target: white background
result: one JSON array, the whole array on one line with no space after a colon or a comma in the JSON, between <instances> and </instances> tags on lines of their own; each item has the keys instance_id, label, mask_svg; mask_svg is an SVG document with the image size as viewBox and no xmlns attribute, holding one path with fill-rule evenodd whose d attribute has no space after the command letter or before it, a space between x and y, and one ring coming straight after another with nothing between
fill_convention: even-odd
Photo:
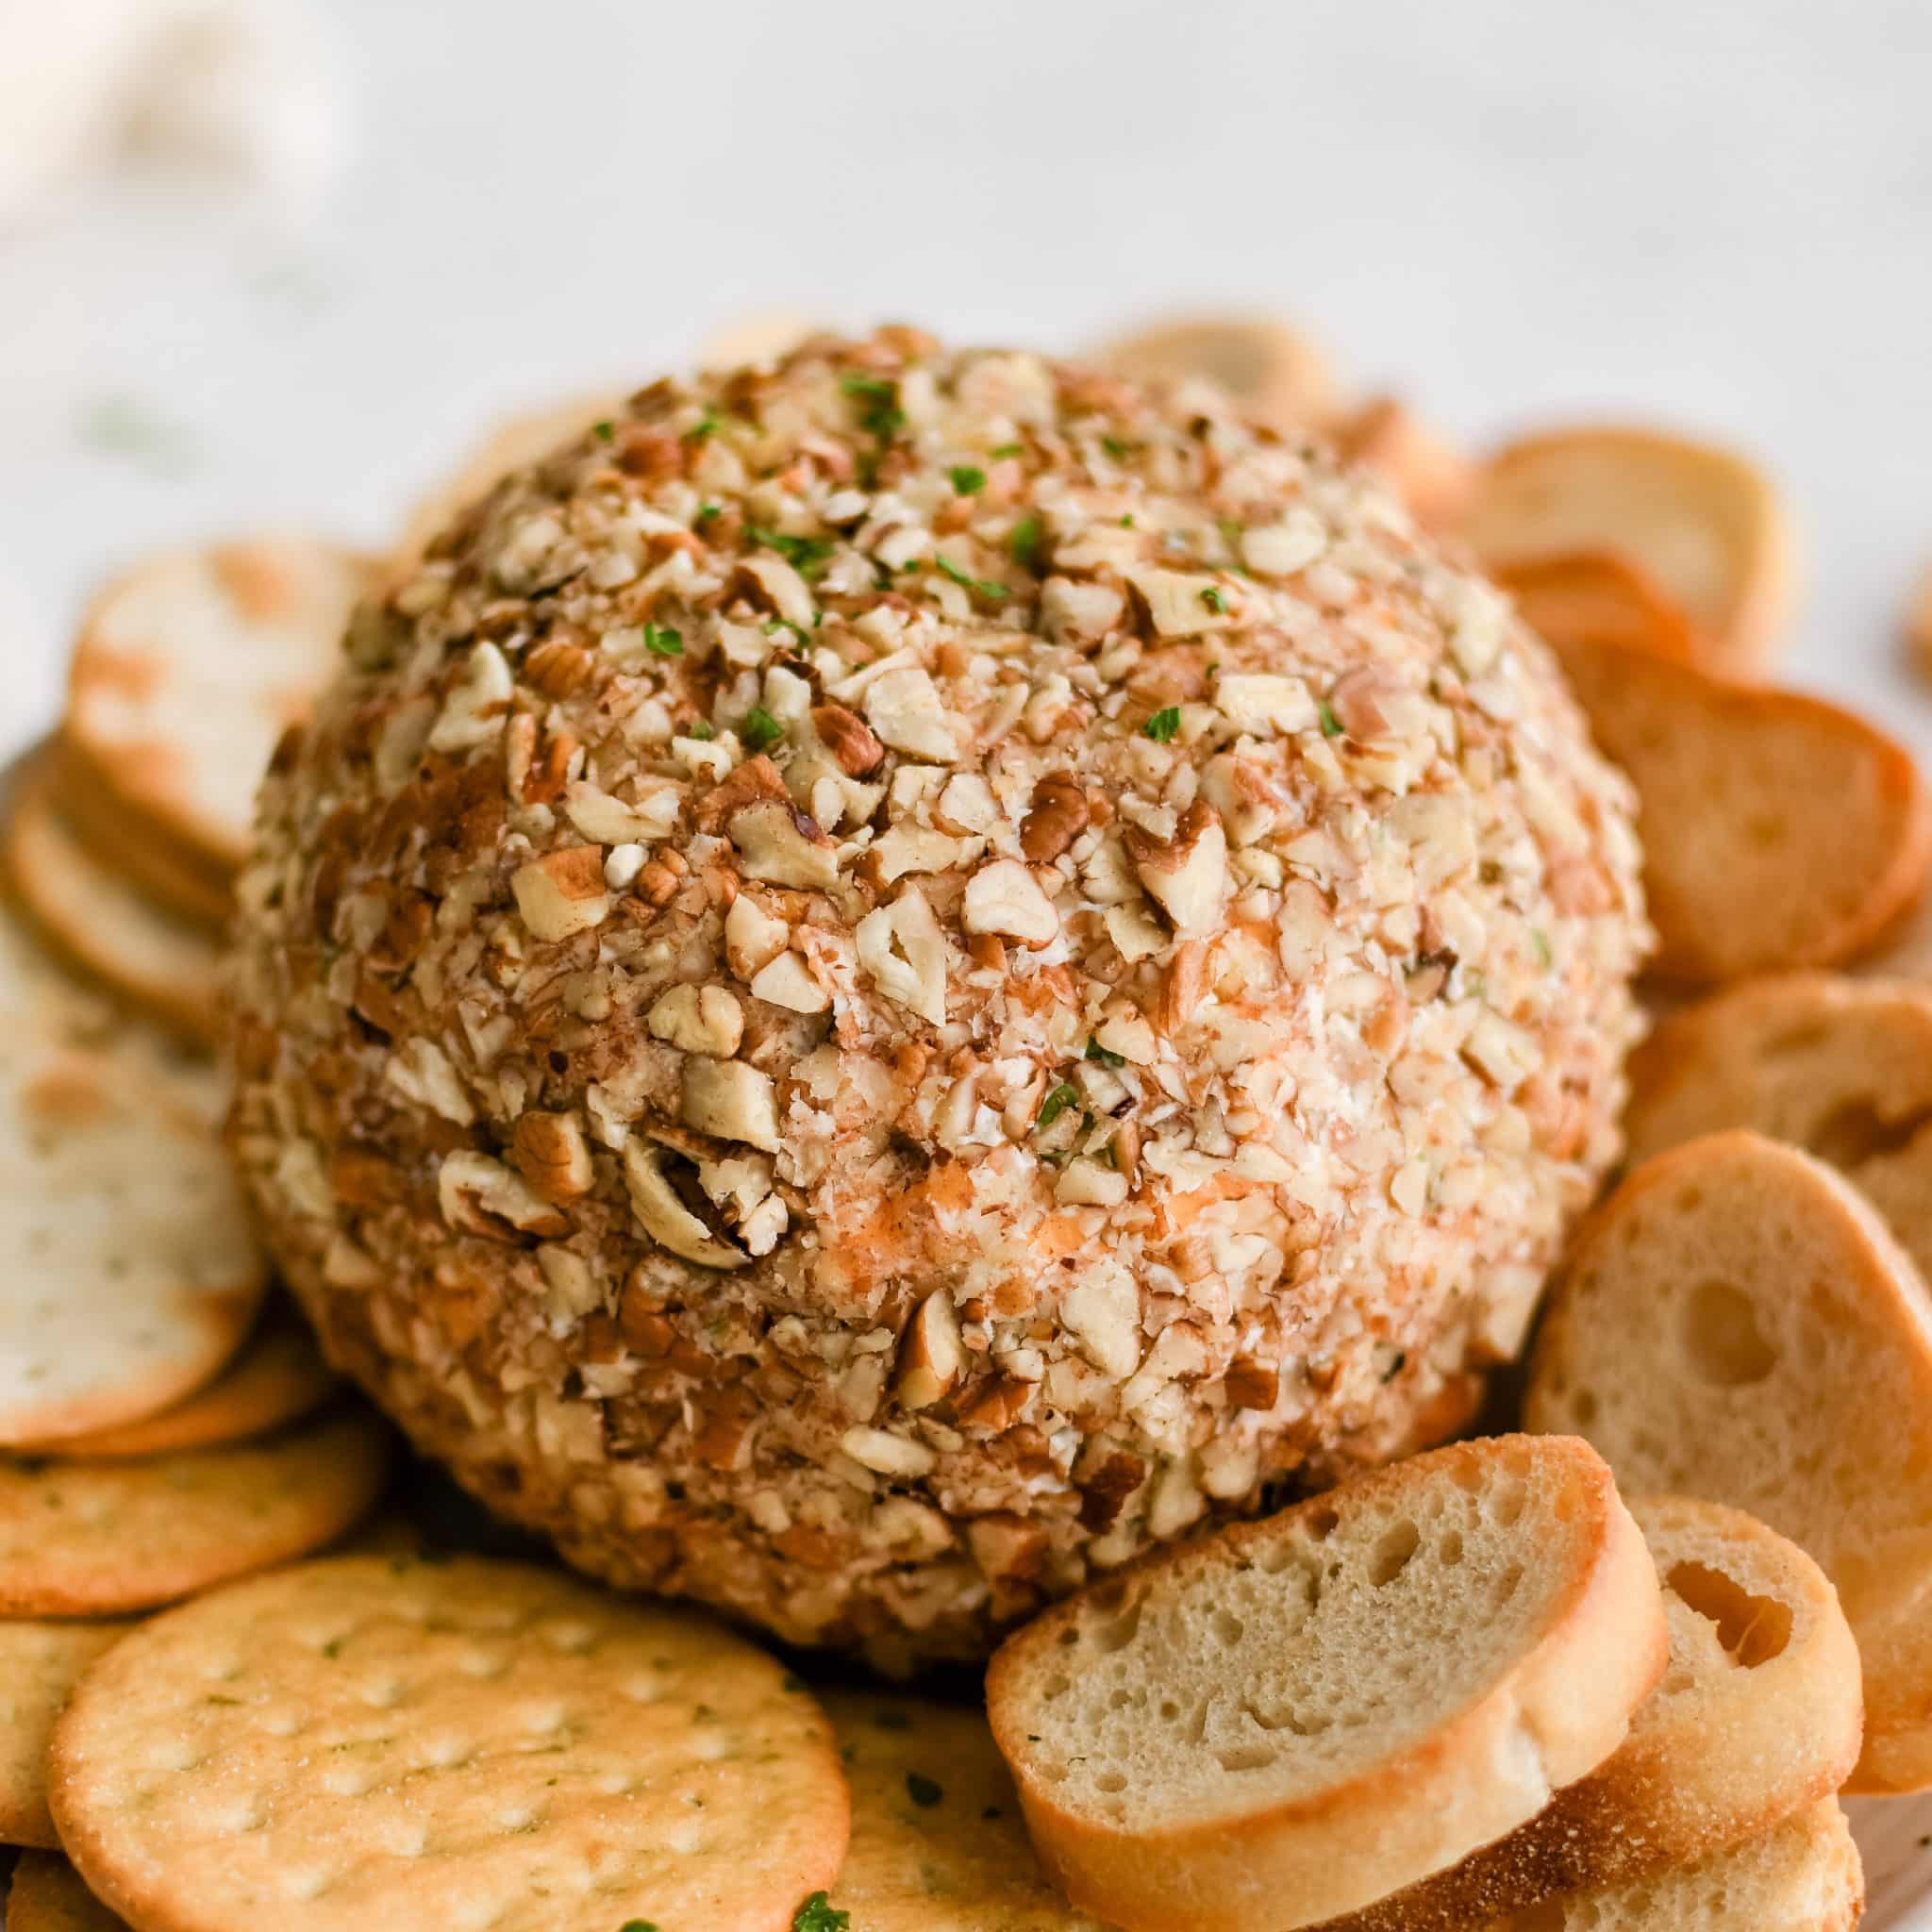
<instances>
[{"instance_id":1,"label":"white background","mask_svg":"<svg viewBox=\"0 0 1932 1932\"><path fill-rule=\"evenodd\" d=\"M348 170L318 211L277 218L156 183L92 196L0 240L0 755L52 718L68 625L100 574L156 543L267 524L322 527L370 542L496 409L606 383L642 381L745 313L794 308L847 324L905 317L957 337L1074 348L1132 318L1177 306L1250 305L1301 318L1363 382L1391 383L1472 444L1539 419L1625 413L1735 439L1777 474L1805 533L1807 597L1787 666L1793 680L1871 707L1932 749L1932 702L1901 672L1895 631L1907 583L1932 553L1932 7L1922 0L1430 0L1401 6L1360 0L868 0L844 4L596 0L325 0L354 124Z\"/></svg>"},{"instance_id":2,"label":"white background","mask_svg":"<svg viewBox=\"0 0 1932 1932\"><path fill-rule=\"evenodd\" d=\"M1391 382L1472 441L1529 420L1616 410L1720 433L1761 455L1790 492L1806 538L1807 595L1790 671L1799 682L1874 704L1932 743L1932 707L1896 675L1895 620L1908 579L1932 550L1932 8L1918 0L1431 0L1431 4L985 0L965 4L650 4L650 0L321 0L337 32L355 125L349 170L315 216L275 220L156 186L119 190L0 239L0 575L18 586L0 612L0 751L38 730L52 710L64 633L87 587L118 559L174 538L279 521L371 539L493 408L608 379L641 381L743 312L796 307L849 323L903 316L958 336L1074 347L1126 319L1177 304L1251 303L1305 319L1365 381ZM103 415L142 422L139 450L104 447Z\"/></svg>"}]
</instances>

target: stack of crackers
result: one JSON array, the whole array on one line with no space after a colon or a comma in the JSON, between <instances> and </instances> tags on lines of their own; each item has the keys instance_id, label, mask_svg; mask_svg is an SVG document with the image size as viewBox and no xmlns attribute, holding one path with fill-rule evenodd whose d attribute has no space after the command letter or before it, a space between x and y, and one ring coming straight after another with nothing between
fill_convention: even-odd
<instances>
[{"instance_id":1,"label":"stack of crackers","mask_svg":"<svg viewBox=\"0 0 1932 1932\"><path fill-rule=\"evenodd\" d=\"M370 562L323 541L290 536L228 543L141 564L104 591L82 625L59 734L14 776L0 835L10 901L0 932L0 1840L19 1846L8 1932L248 1932L422 1926L555 1932L1106 1932L1047 1876L1082 1889L1053 1794L1028 1789L1045 1867L981 1705L808 1685L708 1617L614 1595L549 1567L440 1554L379 1508L391 1459L385 1427L339 1386L271 1276L212 1126L214 969L259 770L326 676ZM1639 1066L1638 1138L1701 1178L1665 1237L1721 1256L1729 1300L1691 1284L1673 1320L1707 1379L1670 1444L1611 1424L1676 1369L1663 1336L1606 1349L1683 1289L1639 1265L1658 1184L1641 1169L1591 1224L1534 1374L1529 1423L1591 1437L1618 1478L1690 1499L1634 1504L1661 1576L1673 1672L1625 1715L1628 1740L1522 1833L1370 1908L1360 1925L1832 1932L1858 1916L1857 1867L1833 1793L1932 1781L1932 1668L1898 1631L1900 1607L1932 1585L1932 1540L1844 1528L1890 1518L1857 1484L1856 1375L1774 1312L1804 1302L1803 1257L1836 1253L1874 1387L1931 1387L1932 1145L1932 942L1924 938L1932 797L1905 748L1864 720L1765 681L1790 597L1790 538L1774 492L1734 455L1650 430L1577 428L1465 458L1390 396L1349 399L1302 337L1274 324L1212 319L1142 333L1101 352L1124 371L1219 379L1285 428L1326 435L1382 473L1421 520L1480 554L1561 655L1593 726L1641 793L1660 1005L1686 1008ZM1189 1819L1165 1819L1149 1773L1144 1894L1122 1872L1082 1894L1126 1927L1226 1924L1267 1932L1310 1923L1305 1900L1187 1898ZM494 439L411 520L415 544L498 467L596 413L575 402ZM1050 1698L1063 1627L1119 1647L1119 1587L1107 1583L1028 1639ZM1135 1721L1200 1661L1153 1641ZM1791 1418L1795 1448L1773 1468L1748 1453L1773 1411ZM1736 1238L1753 1200L1786 1216L1783 1244ZM1862 1757L1856 1671L1797 1661L1851 1653L1866 1644ZM1375 1546L1374 1589L1423 1570ZM1038 1735L1008 1739L1025 1788Z\"/></svg>"}]
</instances>

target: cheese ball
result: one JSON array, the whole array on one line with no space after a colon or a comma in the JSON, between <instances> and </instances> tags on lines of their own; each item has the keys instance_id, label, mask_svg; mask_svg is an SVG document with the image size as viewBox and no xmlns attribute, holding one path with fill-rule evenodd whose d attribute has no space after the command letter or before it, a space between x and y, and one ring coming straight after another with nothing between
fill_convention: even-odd
<instances>
[{"instance_id":1,"label":"cheese ball","mask_svg":"<svg viewBox=\"0 0 1932 1932\"><path fill-rule=\"evenodd\" d=\"M1003 1627L1146 1547L1443 1438L1470 1417L1489 1366L1513 1357L1565 1232L1610 1161L1644 927L1628 787L1597 755L1549 657L1495 591L1421 540L1397 502L1319 449L1248 425L1212 390L1158 391L1020 352L951 352L911 328L809 341L774 365L653 385L569 447L506 477L355 616L339 681L268 775L233 965L234 1144L288 1277L339 1362L476 1495L614 1584L695 1597L795 1642L855 1649L889 1670L983 1656Z\"/></svg>"}]
</instances>

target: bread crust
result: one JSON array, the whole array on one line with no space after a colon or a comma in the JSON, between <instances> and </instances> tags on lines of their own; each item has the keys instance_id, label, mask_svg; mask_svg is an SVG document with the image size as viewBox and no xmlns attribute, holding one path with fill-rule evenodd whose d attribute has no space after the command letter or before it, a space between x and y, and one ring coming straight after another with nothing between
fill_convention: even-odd
<instances>
[{"instance_id":1,"label":"bread crust","mask_svg":"<svg viewBox=\"0 0 1932 1932\"><path fill-rule=\"evenodd\" d=\"M1130 1827L1075 1813L1042 1780L1024 1728L1024 1675L1079 1613L1079 1599L1052 1610L1005 1645L988 1672L989 1708L996 1739L1014 1772L1032 1838L1045 1867L1080 1907L1130 1932L1184 1924L1206 1932L1274 1932L1346 1913L1451 1863L1519 1824L1616 1750L1636 1709L1664 1670L1669 1646L1650 1556L1605 1466L1579 1442L1558 1451L1571 1463L1575 1510L1591 1524L1592 1557L1577 1566L1555 1602L1539 1641L1495 1681L1417 1742L1333 1785L1239 1814L1182 1818L1165 1825ZM1133 1568L1141 1582L1183 1591L1191 1579L1319 1511L1411 1492L1452 1467L1469 1468L1522 1441L1519 1437L1454 1446L1367 1476L1337 1493L1195 1545L1151 1555Z\"/></svg>"},{"instance_id":2,"label":"bread crust","mask_svg":"<svg viewBox=\"0 0 1932 1932\"><path fill-rule=\"evenodd\" d=\"M1750 1510L1807 1549L1837 1586L1862 1655L1866 1706L1865 1745L1849 1790L1907 1791L1932 1781L1932 1634L1916 1607L1932 1581L1932 1541L1912 1526L1932 1506L1932 1304L1916 1268L1870 1204L1835 1171L1800 1150L1740 1130L1704 1136L1646 1161L1586 1223L1552 1297L1532 1357L1524 1426L1587 1434L1629 1486L1705 1494ZM1698 1371L1688 1298L1717 1283L1718 1357ZM1874 1409L1888 1418L1882 1438L1871 1428ZM1739 1302L1751 1308L1749 1325L1737 1325Z\"/></svg>"},{"instance_id":3,"label":"bread crust","mask_svg":"<svg viewBox=\"0 0 1932 1932\"><path fill-rule=\"evenodd\" d=\"M1551 640L1605 754L1625 768L1640 795L1649 908L1660 943L1653 968L1665 978L1702 983L1839 962L1874 941L1923 889L1932 858L1932 796L1907 747L1847 710L1807 695L1723 680L1657 656L1578 637ZM1829 813L1805 809L1823 791L1834 798Z\"/></svg>"}]
</instances>

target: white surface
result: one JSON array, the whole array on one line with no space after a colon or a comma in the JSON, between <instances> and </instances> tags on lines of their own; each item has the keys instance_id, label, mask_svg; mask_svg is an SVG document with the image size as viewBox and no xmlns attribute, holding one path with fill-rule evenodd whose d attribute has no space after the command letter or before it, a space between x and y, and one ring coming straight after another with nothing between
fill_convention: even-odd
<instances>
[{"instance_id":1,"label":"white surface","mask_svg":"<svg viewBox=\"0 0 1932 1932\"><path fill-rule=\"evenodd\" d=\"M1618 410L1719 433L1756 451L1783 481L1807 538L1806 606L1788 668L1794 680L1869 707L1932 749L1932 701L1899 673L1894 630L1907 583L1932 551L1932 8L1916 0L979 0L971 7L786 0L691 7L634 0L323 0L343 41L361 149L330 205L296 227L157 190L75 208L0 242L0 572L1 753L34 736L53 714L64 633L88 585L117 559L177 537L261 524L313 525L371 541L491 410L610 379L643 379L736 316L794 306L849 323L903 316L959 337L1074 347L1137 311L1239 301L1311 323L1365 382L1395 382L1447 427L1474 441L1526 420Z\"/></svg>"},{"instance_id":2,"label":"white surface","mask_svg":"<svg viewBox=\"0 0 1932 1932\"><path fill-rule=\"evenodd\" d=\"M180 535L258 522L315 523L371 538L488 409L605 377L641 378L738 313L796 304L848 321L911 316L957 335L1075 345L1131 311L1237 298L1306 316L1367 380L1393 379L1465 437L1555 412L1637 411L1732 436L1762 454L1789 488L1807 535L1808 597L1792 674L1805 683L1887 707L1932 743L1932 708L1887 676L1904 585L1932 546L1932 9L1914 0L1624 1L1429 0L1370 7L1359 0L979 0L977 5L659 5L614 0L323 0L344 44L360 151L327 208L297 228L154 192L85 207L0 244L0 560L31 600L0 707L0 748L24 740L51 711L60 638L87 584L118 557Z\"/></svg>"}]
</instances>

